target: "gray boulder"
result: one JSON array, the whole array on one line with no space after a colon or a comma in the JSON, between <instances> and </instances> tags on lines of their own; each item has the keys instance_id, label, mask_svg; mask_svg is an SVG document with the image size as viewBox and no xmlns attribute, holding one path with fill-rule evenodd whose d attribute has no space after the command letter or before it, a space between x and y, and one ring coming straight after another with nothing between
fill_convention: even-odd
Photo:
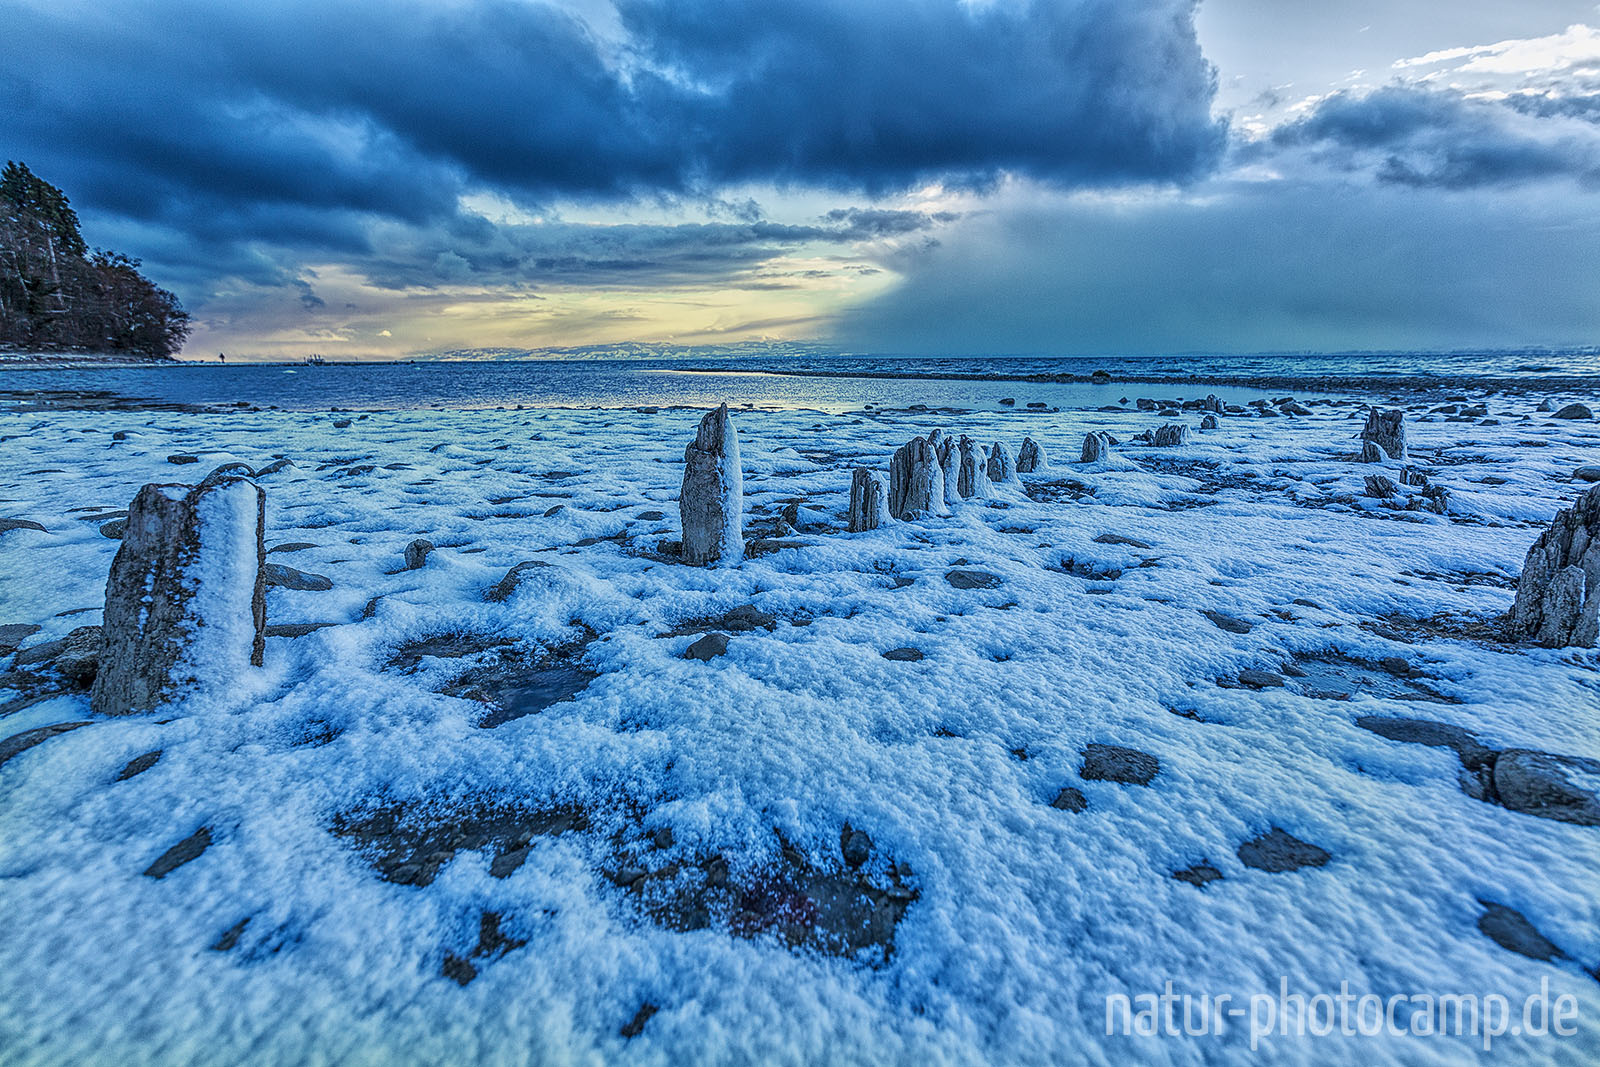
<instances>
[{"instance_id":1,"label":"gray boulder","mask_svg":"<svg viewBox=\"0 0 1600 1067\"><path fill-rule=\"evenodd\" d=\"M745 553L742 532L742 475L737 435L729 417L727 405L723 403L719 408L706 414L699 425L696 438L685 450L685 471L680 496L680 508L683 532L682 555L685 562L698 565L719 562L737 563Z\"/></svg>"},{"instance_id":2,"label":"gray boulder","mask_svg":"<svg viewBox=\"0 0 1600 1067\"><path fill-rule=\"evenodd\" d=\"M888 480L883 473L866 468L856 468L852 475L848 528L850 532L862 532L886 525L889 520L888 502L889 492Z\"/></svg>"},{"instance_id":3,"label":"gray boulder","mask_svg":"<svg viewBox=\"0 0 1600 1067\"><path fill-rule=\"evenodd\" d=\"M1408 459L1403 411L1398 409L1388 410L1371 408L1360 438L1362 442L1361 462L1377 461L1370 458L1374 453L1367 445L1374 445L1389 459L1403 461Z\"/></svg>"},{"instance_id":4,"label":"gray boulder","mask_svg":"<svg viewBox=\"0 0 1600 1067\"><path fill-rule=\"evenodd\" d=\"M1103 461L1109 457L1111 448L1108 435L1100 431L1094 431L1087 434L1084 439L1080 456L1080 463L1094 463Z\"/></svg>"},{"instance_id":5,"label":"gray boulder","mask_svg":"<svg viewBox=\"0 0 1600 1067\"><path fill-rule=\"evenodd\" d=\"M1221 414L1225 409L1224 403L1218 397L1213 394L1209 394L1199 403L1200 410L1212 413Z\"/></svg>"},{"instance_id":6,"label":"gray boulder","mask_svg":"<svg viewBox=\"0 0 1600 1067\"><path fill-rule=\"evenodd\" d=\"M1590 408L1581 403L1572 403L1559 409L1552 414L1552 418L1571 420L1588 420L1593 418L1593 414Z\"/></svg>"},{"instance_id":7,"label":"gray boulder","mask_svg":"<svg viewBox=\"0 0 1600 1067\"><path fill-rule=\"evenodd\" d=\"M1200 424L1200 430L1213 430L1219 428L1219 422L1215 414L1206 414L1203 418Z\"/></svg>"},{"instance_id":8,"label":"gray boulder","mask_svg":"<svg viewBox=\"0 0 1600 1067\"><path fill-rule=\"evenodd\" d=\"M959 463L957 493L962 499L981 499L991 495L992 487L988 473L987 459L980 445L968 436L962 435L958 441Z\"/></svg>"},{"instance_id":9,"label":"gray boulder","mask_svg":"<svg viewBox=\"0 0 1600 1067\"><path fill-rule=\"evenodd\" d=\"M92 708L103 715L147 711L181 695L226 690L249 668L263 664L265 619L264 492L251 481L238 477L224 477L197 487L153 484L143 487L130 506L127 526L107 582L102 646L91 697Z\"/></svg>"},{"instance_id":10,"label":"gray boulder","mask_svg":"<svg viewBox=\"0 0 1600 1067\"><path fill-rule=\"evenodd\" d=\"M1045 470L1047 466L1046 454L1042 446L1029 437L1024 437L1017 454L1015 464L1015 468L1018 473L1033 473Z\"/></svg>"},{"instance_id":11,"label":"gray boulder","mask_svg":"<svg viewBox=\"0 0 1600 1067\"><path fill-rule=\"evenodd\" d=\"M1548 647L1595 647L1600 629L1600 541L1600 485L1586 491L1570 508L1559 511L1528 552L1507 626L1509 636L1515 640L1529 640Z\"/></svg>"},{"instance_id":12,"label":"gray boulder","mask_svg":"<svg viewBox=\"0 0 1600 1067\"><path fill-rule=\"evenodd\" d=\"M412 541L405 548L404 552L405 570L415 570L423 567L427 556L436 548L431 541L419 538Z\"/></svg>"},{"instance_id":13,"label":"gray boulder","mask_svg":"<svg viewBox=\"0 0 1600 1067\"><path fill-rule=\"evenodd\" d=\"M896 519L907 521L926 516L949 514L945 502L945 476L930 439L914 438L895 452L890 464L887 504L890 514Z\"/></svg>"},{"instance_id":14,"label":"gray boulder","mask_svg":"<svg viewBox=\"0 0 1600 1067\"><path fill-rule=\"evenodd\" d=\"M1189 430L1186 425L1178 423L1169 423L1157 428L1154 432L1152 442L1156 447L1178 447L1187 443Z\"/></svg>"}]
</instances>

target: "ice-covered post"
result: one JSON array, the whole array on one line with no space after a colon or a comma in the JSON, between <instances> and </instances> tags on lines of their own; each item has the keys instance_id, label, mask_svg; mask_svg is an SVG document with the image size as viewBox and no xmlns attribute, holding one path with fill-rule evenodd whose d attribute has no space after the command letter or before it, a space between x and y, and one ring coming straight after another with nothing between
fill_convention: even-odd
<instances>
[{"instance_id":1,"label":"ice-covered post","mask_svg":"<svg viewBox=\"0 0 1600 1067\"><path fill-rule=\"evenodd\" d=\"M966 499L986 497L990 495L990 483L987 471L987 459L978 443L965 434L958 440L959 464L957 491L959 496Z\"/></svg>"},{"instance_id":2,"label":"ice-covered post","mask_svg":"<svg viewBox=\"0 0 1600 1067\"><path fill-rule=\"evenodd\" d=\"M878 528L889 521L888 502L889 489L887 479L882 473L866 468L856 468L852 476L848 528L850 532L862 532Z\"/></svg>"},{"instance_id":3,"label":"ice-covered post","mask_svg":"<svg viewBox=\"0 0 1600 1067\"><path fill-rule=\"evenodd\" d=\"M1017 454L1015 468L1018 473L1034 473L1044 470L1047 465L1046 455L1044 449L1030 437L1024 437Z\"/></svg>"},{"instance_id":4,"label":"ice-covered post","mask_svg":"<svg viewBox=\"0 0 1600 1067\"><path fill-rule=\"evenodd\" d=\"M890 463L887 509L894 518L907 521L929 515L948 515L945 503L945 479L935 446L926 438L913 439L896 451Z\"/></svg>"},{"instance_id":5,"label":"ice-covered post","mask_svg":"<svg viewBox=\"0 0 1600 1067\"><path fill-rule=\"evenodd\" d=\"M108 576L103 630L104 648L90 699L93 710L106 715L148 711L176 697L220 691L263 662L265 614L264 546L264 490L242 476L207 478L201 485L150 484L143 487L131 503L123 539Z\"/></svg>"},{"instance_id":6,"label":"ice-covered post","mask_svg":"<svg viewBox=\"0 0 1600 1067\"><path fill-rule=\"evenodd\" d=\"M744 548L742 532L742 476L737 436L725 403L702 418L694 441L686 447L685 471L680 494L680 512L683 530L682 553L685 562L696 565L717 562L735 563L742 559Z\"/></svg>"},{"instance_id":7,"label":"ice-covered post","mask_svg":"<svg viewBox=\"0 0 1600 1067\"><path fill-rule=\"evenodd\" d=\"M1009 482L1015 480L1017 468L1008 450L1003 443L996 441L991 446L988 453L987 472L990 481L994 483Z\"/></svg>"},{"instance_id":8,"label":"ice-covered post","mask_svg":"<svg viewBox=\"0 0 1600 1067\"><path fill-rule=\"evenodd\" d=\"M1389 459L1403 462L1408 459L1403 411L1398 409L1388 410L1372 408L1361 434L1362 450L1360 458L1361 462L1381 462L1385 456ZM1374 452L1374 446L1381 451L1381 455Z\"/></svg>"}]
</instances>

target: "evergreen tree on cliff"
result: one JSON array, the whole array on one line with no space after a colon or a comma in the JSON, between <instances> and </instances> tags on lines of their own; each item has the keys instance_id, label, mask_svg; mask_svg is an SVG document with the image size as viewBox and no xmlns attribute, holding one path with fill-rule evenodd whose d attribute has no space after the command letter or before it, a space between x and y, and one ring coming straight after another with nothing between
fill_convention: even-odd
<instances>
[{"instance_id":1,"label":"evergreen tree on cliff","mask_svg":"<svg viewBox=\"0 0 1600 1067\"><path fill-rule=\"evenodd\" d=\"M0 347L43 352L76 351L115 352L163 359L180 350L190 331L189 319L176 297L138 273L139 261L119 254L86 247L77 217L64 193L31 172L25 164L8 162L0 176Z\"/></svg>"}]
</instances>

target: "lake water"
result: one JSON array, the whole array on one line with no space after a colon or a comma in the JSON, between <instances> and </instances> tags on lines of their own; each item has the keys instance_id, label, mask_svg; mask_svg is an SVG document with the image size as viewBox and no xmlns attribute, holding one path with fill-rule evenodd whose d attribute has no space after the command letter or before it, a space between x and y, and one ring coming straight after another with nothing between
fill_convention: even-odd
<instances>
[{"instance_id":1,"label":"lake water","mask_svg":"<svg viewBox=\"0 0 1600 1067\"><path fill-rule=\"evenodd\" d=\"M1263 394L1261 387L1114 381L1108 384L944 379L938 375L1086 375L1101 368L1117 376L1280 376L1304 381L1296 395L1315 393L1318 377L1359 376L1376 380L1402 376L1452 380L1490 378L1534 381L1555 375L1600 380L1600 354L1587 351L1558 354L1543 352L1475 356L1399 355L1110 358L1106 359L861 357L848 355L679 359L467 361L309 366L190 364L100 369L12 370L0 375L0 388L18 390L105 390L124 396L203 404L247 402L293 410L536 407L710 406L720 402L766 408L858 409L864 405L989 408L1006 398L1064 408L1088 408L1119 403L1124 397L1187 398L1213 393L1234 404ZM878 378L882 374L935 376L927 378ZM814 376L769 373L775 370L802 371Z\"/></svg>"}]
</instances>

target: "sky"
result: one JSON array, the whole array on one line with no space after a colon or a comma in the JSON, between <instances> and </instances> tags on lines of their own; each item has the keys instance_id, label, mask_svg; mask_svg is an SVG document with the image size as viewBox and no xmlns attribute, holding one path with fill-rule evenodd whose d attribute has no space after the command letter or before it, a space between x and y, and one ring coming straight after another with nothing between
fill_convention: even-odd
<instances>
[{"instance_id":1,"label":"sky","mask_svg":"<svg viewBox=\"0 0 1600 1067\"><path fill-rule=\"evenodd\" d=\"M69 194L90 243L134 255L195 317L186 358L396 357L470 349L810 340L865 353L1045 355L1502 348L1600 343L1600 9L1592 0L1322 0L504 0L197 2L193 0L0 0L0 158L21 160Z\"/></svg>"}]
</instances>

